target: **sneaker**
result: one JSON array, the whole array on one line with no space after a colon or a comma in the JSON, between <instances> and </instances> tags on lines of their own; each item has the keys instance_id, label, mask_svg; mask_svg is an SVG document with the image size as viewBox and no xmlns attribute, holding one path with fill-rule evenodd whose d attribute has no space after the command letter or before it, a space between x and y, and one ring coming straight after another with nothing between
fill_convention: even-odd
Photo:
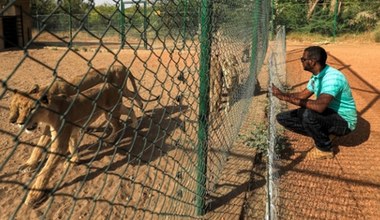
<instances>
[{"instance_id":1,"label":"sneaker","mask_svg":"<svg viewBox=\"0 0 380 220\"><path fill-rule=\"evenodd\" d=\"M333 141L337 138L337 136L333 134L330 134L329 137L330 140Z\"/></svg>"},{"instance_id":2,"label":"sneaker","mask_svg":"<svg viewBox=\"0 0 380 220\"><path fill-rule=\"evenodd\" d=\"M334 158L334 152L332 151L326 152L328 151L322 151L315 147L312 148L314 149L312 149L307 153L306 158L311 160L315 160L330 159Z\"/></svg>"}]
</instances>

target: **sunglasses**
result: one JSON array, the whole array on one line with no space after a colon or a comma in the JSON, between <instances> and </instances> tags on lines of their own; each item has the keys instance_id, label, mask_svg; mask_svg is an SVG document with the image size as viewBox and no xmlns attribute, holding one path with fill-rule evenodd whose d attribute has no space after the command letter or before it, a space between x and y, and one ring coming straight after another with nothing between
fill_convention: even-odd
<instances>
[{"instance_id":1,"label":"sunglasses","mask_svg":"<svg viewBox=\"0 0 380 220\"><path fill-rule=\"evenodd\" d=\"M302 57L300 58L301 62L305 62L307 60L311 60L311 58L306 58Z\"/></svg>"}]
</instances>

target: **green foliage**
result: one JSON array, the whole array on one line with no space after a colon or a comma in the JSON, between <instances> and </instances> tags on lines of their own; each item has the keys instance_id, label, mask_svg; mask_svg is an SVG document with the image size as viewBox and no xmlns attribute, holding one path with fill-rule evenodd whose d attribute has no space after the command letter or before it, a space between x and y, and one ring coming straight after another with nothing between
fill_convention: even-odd
<instances>
[{"instance_id":1,"label":"green foliage","mask_svg":"<svg viewBox=\"0 0 380 220\"><path fill-rule=\"evenodd\" d=\"M265 155L267 155L267 153L269 145L269 133L268 126L264 124L259 124L254 127L254 130L251 131L249 135L240 135L240 139L242 139L243 143L244 144L249 147L255 148L257 149L257 153L261 153ZM289 143L287 137L281 134L277 134L275 142L276 142L275 149L275 153L281 155L284 151L284 150L288 148L290 144Z\"/></svg>"},{"instance_id":2,"label":"green foliage","mask_svg":"<svg viewBox=\"0 0 380 220\"><path fill-rule=\"evenodd\" d=\"M91 4L86 1L78 0L58 0L60 1L52 0L32 0L31 3L31 11L32 15L38 15L57 14L64 13L69 11L73 14L82 14L86 12L90 7L91 9Z\"/></svg>"},{"instance_id":3,"label":"green foliage","mask_svg":"<svg viewBox=\"0 0 380 220\"><path fill-rule=\"evenodd\" d=\"M96 27L101 27L105 28L106 27L110 24L114 26L118 27L119 22L120 18L120 12L116 6L114 5L99 5L101 6L97 6L92 10L90 12L88 18L88 25L92 30Z\"/></svg>"},{"instance_id":4,"label":"green foliage","mask_svg":"<svg viewBox=\"0 0 380 220\"><path fill-rule=\"evenodd\" d=\"M351 2L346 4L343 8L341 13L338 19L338 21L340 32L347 33L359 33L371 30L373 30L378 20L379 16L380 2L367 2L363 3L357 2Z\"/></svg>"},{"instance_id":5,"label":"green foliage","mask_svg":"<svg viewBox=\"0 0 380 220\"><path fill-rule=\"evenodd\" d=\"M191 33L195 33L197 31L199 22L200 14L199 16L200 1L198 0L187 1L181 0L173 0L169 1L160 1L155 4L154 8L157 13L158 11L159 17L156 22L152 22L153 24L155 23L155 29L162 29L162 31L166 31L175 32L183 31Z\"/></svg>"},{"instance_id":6,"label":"green foliage","mask_svg":"<svg viewBox=\"0 0 380 220\"><path fill-rule=\"evenodd\" d=\"M86 15L94 8L91 4L85 1L79 0L62 0L58 1L52 0L33 0L31 6L31 13L34 18L33 21L38 29L44 28L45 30L54 31L68 31L70 26L70 21L73 28L75 29L79 27L83 24L88 25L88 18ZM90 16L89 16L91 21L91 14Z\"/></svg>"},{"instance_id":7,"label":"green foliage","mask_svg":"<svg viewBox=\"0 0 380 220\"><path fill-rule=\"evenodd\" d=\"M285 3L283 4L279 4L277 8L276 19L275 23L281 25L285 25L287 33L288 32L293 31L297 31L298 29L306 26L307 22L306 17L307 11L305 6L301 4L297 4Z\"/></svg>"},{"instance_id":8,"label":"green foliage","mask_svg":"<svg viewBox=\"0 0 380 220\"><path fill-rule=\"evenodd\" d=\"M79 0L59 0L61 1L57 1L57 4L60 6L60 10L59 8L58 13L62 13L69 12L72 14L83 14L88 11L91 6L87 1Z\"/></svg>"},{"instance_id":9,"label":"green foliage","mask_svg":"<svg viewBox=\"0 0 380 220\"><path fill-rule=\"evenodd\" d=\"M250 30L253 25L253 11L254 3L250 1L245 1L239 0L233 1L221 0L213 1L213 26L214 30L222 29L225 36L232 38L236 38L241 39L245 37L250 36L251 32L241 32L244 30ZM235 10L231 10L232 7Z\"/></svg>"},{"instance_id":10,"label":"green foliage","mask_svg":"<svg viewBox=\"0 0 380 220\"><path fill-rule=\"evenodd\" d=\"M250 133L250 135L241 135L240 137L243 141L244 144L249 147L256 148L258 152L259 153L263 153L265 154L267 150L269 145L268 142L268 130L267 126L263 124L259 124L254 127L254 131L253 129Z\"/></svg>"},{"instance_id":11,"label":"green foliage","mask_svg":"<svg viewBox=\"0 0 380 220\"><path fill-rule=\"evenodd\" d=\"M147 5L145 10L143 4L125 5L124 17L126 29L130 35L131 31L138 34L144 32L144 24L147 24L146 28L150 31L156 32L162 35L171 32L171 34L179 33L180 31L195 32L198 27L198 7L199 9L198 1L182 1L177 0L175 1L160 1ZM91 10L89 17L89 23L90 27L96 27L94 26L105 27L110 24L118 29L120 24L121 16L122 16L118 8L114 5L103 4L105 5L96 6L94 10Z\"/></svg>"},{"instance_id":12,"label":"green foliage","mask_svg":"<svg viewBox=\"0 0 380 220\"><path fill-rule=\"evenodd\" d=\"M324 35L332 36L333 34L333 28L334 18L329 9L325 7L322 7L322 5L320 5L316 7L316 11L310 19L307 25L303 28L301 29L305 32L314 33L318 33Z\"/></svg>"},{"instance_id":13,"label":"green foliage","mask_svg":"<svg viewBox=\"0 0 380 220\"><path fill-rule=\"evenodd\" d=\"M32 0L31 3L31 11L32 15L45 14L49 14L53 12L56 7L56 1L52 0L44 0L46 1L38 0Z\"/></svg>"},{"instance_id":14,"label":"green foliage","mask_svg":"<svg viewBox=\"0 0 380 220\"><path fill-rule=\"evenodd\" d=\"M311 16L308 20L307 15L310 9L310 4L307 4L307 1L278 0L276 5L275 18L274 24L285 25L287 32L292 32L315 33L330 36L336 33L342 34L347 33L360 33L373 30L380 19L380 1L356 0L352 0L340 1L339 13L335 15L335 11L330 5L333 0L325 1L320 1L312 12Z\"/></svg>"}]
</instances>

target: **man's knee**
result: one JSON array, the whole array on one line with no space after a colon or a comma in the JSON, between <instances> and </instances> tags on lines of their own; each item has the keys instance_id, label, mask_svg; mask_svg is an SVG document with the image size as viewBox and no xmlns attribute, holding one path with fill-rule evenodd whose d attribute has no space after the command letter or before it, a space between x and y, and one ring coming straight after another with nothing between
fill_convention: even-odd
<instances>
[{"instance_id":1,"label":"man's knee","mask_svg":"<svg viewBox=\"0 0 380 220\"><path fill-rule=\"evenodd\" d=\"M286 112L282 112L280 113L279 113L276 115L276 119L279 124L284 125L286 121L288 118L286 115Z\"/></svg>"},{"instance_id":2,"label":"man's knee","mask_svg":"<svg viewBox=\"0 0 380 220\"><path fill-rule=\"evenodd\" d=\"M305 109L305 110L302 115L302 120L304 123L311 124L316 122L318 114L317 112L309 109Z\"/></svg>"}]
</instances>

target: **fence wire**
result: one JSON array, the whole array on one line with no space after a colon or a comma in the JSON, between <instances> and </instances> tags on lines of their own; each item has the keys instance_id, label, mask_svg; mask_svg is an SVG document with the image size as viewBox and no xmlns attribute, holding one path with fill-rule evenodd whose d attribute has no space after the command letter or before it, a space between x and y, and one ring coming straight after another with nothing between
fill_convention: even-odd
<instances>
[{"instance_id":1,"label":"fence wire","mask_svg":"<svg viewBox=\"0 0 380 220\"><path fill-rule=\"evenodd\" d=\"M269 136L268 159L268 178L267 187L268 193L267 212L266 219L278 219L279 192L278 188L279 174L278 176L279 160L279 153L277 149L281 148L278 146L282 144L279 139L281 131L280 131L276 120L276 116L282 109L280 101L269 92ZM286 51L285 26L278 26L276 32L276 36L270 49L269 60L269 83L271 89L272 83L282 90L287 89L283 87L286 85Z\"/></svg>"},{"instance_id":2,"label":"fence wire","mask_svg":"<svg viewBox=\"0 0 380 220\"><path fill-rule=\"evenodd\" d=\"M65 1L34 1L32 11L24 1L12 0L0 4L0 36L1 46L6 49L0 52L0 76L2 85L0 93L1 118L0 129L0 174L1 216L10 219L41 219L127 219L194 218L207 211L207 204L213 200L212 193L215 189L233 143L244 120L254 92L258 87L256 76L262 66L268 45L269 25L271 8L270 1L213 1L201 0L151 1L117 1L107 6L97 6L92 0L82 5L81 10ZM206 126L206 139L199 138L200 126ZM201 105L205 106L206 119L200 117ZM205 24L200 20L208 21L209 32L204 32ZM206 89L201 91L200 86L202 79L206 84ZM201 33L206 33L207 40L201 39ZM206 53L201 57L201 51L206 48ZM205 76L199 73L206 69ZM37 129L36 122L42 122Z\"/></svg>"}]
</instances>

